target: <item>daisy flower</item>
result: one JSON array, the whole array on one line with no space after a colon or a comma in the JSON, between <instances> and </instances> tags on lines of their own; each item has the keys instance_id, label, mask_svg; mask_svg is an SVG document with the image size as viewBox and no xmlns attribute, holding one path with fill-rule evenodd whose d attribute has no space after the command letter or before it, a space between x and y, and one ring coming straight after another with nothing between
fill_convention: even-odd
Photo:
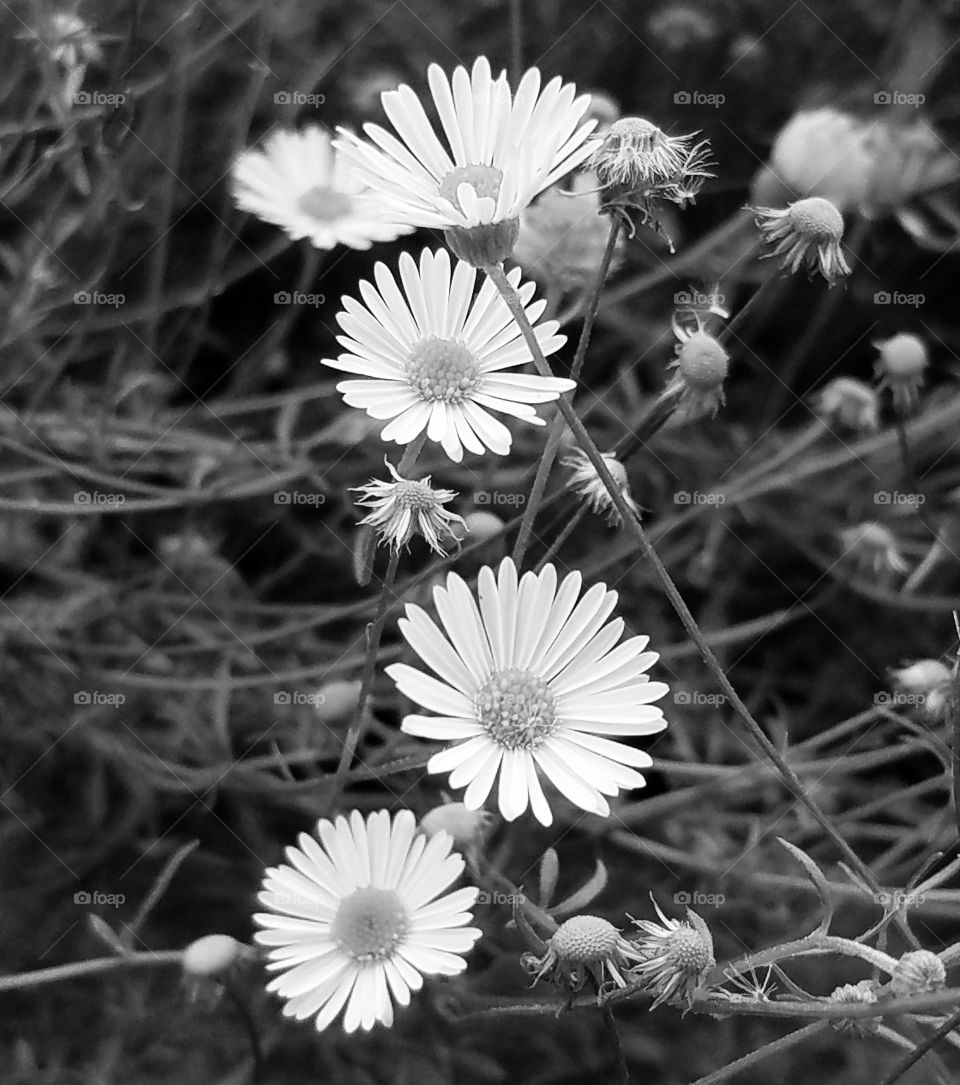
<instances>
[{"instance_id":1,"label":"daisy flower","mask_svg":"<svg viewBox=\"0 0 960 1085\"><path fill-rule=\"evenodd\" d=\"M843 216L829 200L819 197L809 197L789 204L785 209L759 207L755 209L756 223L768 242L777 243L773 250L760 258L780 257L780 268L795 274L801 266L806 267L811 275L818 269L831 288L843 277L851 274L851 270L845 259L841 248L844 226Z\"/></svg>"},{"instance_id":2,"label":"daisy flower","mask_svg":"<svg viewBox=\"0 0 960 1085\"><path fill-rule=\"evenodd\" d=\"M381 201L334 150L329 137L323 129L315 126L299 131L278 131L267 139L262 150L246 150L237 157L231 168L232 192L239 208L282 228L293 241L306 238L318 249L331 249L340 243L355 249L369 249L373 242L390 241L413 230L411 226L398 224L384 208Z\"/></svg>"},{"instance_id":3,"label":"daisy flower","mask_svg":"<svg viewBox=\"0 0 960 1085\"><path fill-rule=\"evenodd\" d=\"M404 809L392 818L386 810L375 811L364 819L356 809L348 817L318 821L315 837L301 832L297 847L286 848L287 864L267 869L258 899L270 911L253 916L262 929L254 940L269 948L267 969L280 973L266 987L287 1001L283 1013L301 1020L314 1017L317 1030L322 1032L344 1010L344 1031L370 1030L377 1021L389 1027L393 1022L394 1003L406 1006L426 975L456 975L465 969L464 955L481 935L481 931L468 925L478 890L472 886L441 895L464 871L463 857L451 852L452 838L444 832L429 838L417 831L413 813Z\"/></svg>"},{"instance_id":4,"label":"daisy flower","mask_svg":"<svg viewBox=\"0 0 960 1085\"><path fill-rule=\"evenodd\" d=\"M508 414L537 425L544 425L531 404L549 402L575 387L573 380L503 372L532 360L517 324L491 281L486 278L474 299L477 270L460 261L452 272L448 252L423 250L418 268L411 255L404 253L399 261L400 285L383 262L374 267L376 286L364 280L359 287L364 304L346 296L337 320L346 335L337 338L347 353L323 364L364 378L343 381L337 386L347 404L364 410L374 418L391 420L381 433L381 439L406 445L425 430L429 439L440 444L452 461L461 462L464 448L479 455L488 449L501 456L510 452L512 434L490 411ZM521 271L515 268L507 277L518 293L533 326L547 305L543 299L532 303L534 283L520 284ZM555 321L546 321L534 330L545 356L554 353L565 341Z\"/></svg>"},{"instance_id":5,"label":"daisy flower","mask_svg":"<svg viewBox=\"0 0 960 1085\"><path fill-rule=\"evenodd\" d=\"M447 555L441 542L445 537L456 539L454 525L460 524L466 532L466 525L462 517L443 508L457 496L456 491L432 488L430 475L421 480L410 480L402 478L392 464L384 460L394 481L388 482L373 480L364 486L351 488L363 494L356 503L374 510L358 523L375 527L381 541L386 543L397 552L408 543L415 533L422 535L432 550L442 556Z\"/></svg>"},{"instance_id":6,"label":"daisy flower","mask_svg":"<svg viewBox=\"0 0 960 1085\"><path fill-rule=\"evenodd\" d=\"M664 683L650 681L646 672L659 654L645 651L647 636L633 636L616 646L625 626L621 618L607 622L619 596L597 583L577 601L583 583L578 572L570 573L558 586L556 569L550 563L538 574L527 572L519 582L514 561L505 557L497 575L488 565L479 572L477 602L460 576L450 572L445 587L434 587L433 597L443 632L419 606L408 605L399 625L405 639L439 679L402 663L385 669L402 693L439 716L408 715L401 724L404 733L454 743L428 761L428 773L450 772L450 788L467 787L462 801L469 810L482 807L499 772L499 809L508 822L518 818L529 806L542 825L552 824L552 815L540 783L540 772L575 805L603 817L610 813L605 796L646 784L634 767L651 767L651 756L615 738L657 733L666 726L661 710L651 705L669 691Z\"/></svg>"},{"instance_id":7,"label":"daisy flower","mask_svg":"<svg viewBox=\"0 0 960 1085\"><path fill-rule=\"evenodd\" d=\"M534 197L582 163L593 150L589 137L597 121L582 122L591 101L588 95L577 97L575 87L557 77L541 88L541 73L534 68L527 71L512 95L505 71L494 81L487 58L480 56L470 72L459 66L449 79L436 63L428 68L429 87L445 139L442 143L415 92L406 84L382 95L383 108L397 136L374 123L363 126L369 143L341 129L336 146L347 154L368 183L381 192L400 220L415 226L453 230L463 244L477 243L479 266L500 261L511 252L516 239L518 216Z\"/></svg>"}]
</instances>

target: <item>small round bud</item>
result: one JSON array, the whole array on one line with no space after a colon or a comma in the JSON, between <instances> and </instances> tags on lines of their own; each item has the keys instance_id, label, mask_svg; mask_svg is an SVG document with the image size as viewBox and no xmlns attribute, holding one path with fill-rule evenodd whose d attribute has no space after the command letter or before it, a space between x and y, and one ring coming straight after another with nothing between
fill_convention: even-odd
<instances>
[{"instance_id":1,"label":"small round bud","mask_svg":"<svg viewBox=\"0 0 960 1085\"><path fill-rule=\"evenodd\" d=\"M501 534L504 526L503 521L494 513L484 510L478 510L468 513L464 518L466 532L461 534L460 539L467 533L472 540L487 541Z\"/></svg>"},{"instance_id":2,"label":"small round bud","mask_svg":"<svg viewBox=\"0 0 960 1085\"><path fill-rule=\"evenodd\" d=\"M189 976L199 978L214 978L222 975L236 963L242 955L244 948L235 938L221 934L211 934L194 941L185 949L182 962L183 972Z\"/></svg>"},{"instance_id":3,"label":"small round bud","mask_svg":"<svg viewBox=\"0 0 960 1085\"><path fill-rule=\"evenodd\" d=\"M696 329L683 327L675 315L673 323L674 332L678 339L675 358L670 367L676 371L664 391L665 396L676 394L680 396L677 416L684 421L708 414L712 416L725 401L723 385L729 370L729 355L717 338L705 330L702 314L696 313Z\"/></svg>"},{"instance_id":4,"label":"small round bud","mask_svg":"<svg viewBox=\"0 0 960 1085\"><path fill-rule=\"evenodd\" d=\"M875 365L875 373L881 388L889 388L892 394L895 408L902 413L911 410L916 406L924 379L924 373L929 363L927 348L921 339L909 333L900 333L887 340L873 343L880 355Z\"/></svg>"},{"instance_id":5,"label":"small round bud","mask_svg":"<svg viewBox=\"0 0 960 1085\"><path fill-rule=\"evenodd\" d=\"M323 685L317 690L313 702L316 717L323 723L337 722L349 716L357 707L361 683L357 680L334 680Z\"/></svg>"},{"instance_id":6,"label":"small round bud","mask_svg":"<svg viewBox=\"0 0 960 1085\"><path fill-rule=\"evenodd\" d=\"M484 810L468 810L462 802L450 802L431 809L421 820L420 829L430 838L440 831L444 831L450 834L456 847L461 850L476 846L481 841L484 831L490 820L490 815Z\"/></svg>"},{"instance_id":7,"label":"small round bud","mask_svg":"<svg viewBox=\"0 0 960 1085\"><path fill-rule=\"evenodd\" d=\"M621 937L617 929L606 920L594 916L582 915L573 917L562 924L549 940L549 945L559 961L571 964L597 964L611 956L617 948Z\"/></svg>"},{"instance_id":8,"label":"small round bud","mask_svg":"<svg viewBox=\"0 0 960 1085\"><path fill-rule=\"evenodd\" d=\"M876 392L864 382L848 377L839 377L832 380L820 391L816 402L817 410L826 423L837 429L858 433L872 432L879 428L879 402Z\"/></svg>"},{"instance_id":9,"label":"small round bud","mask_svg":"<svg viewBox=\"0 0 960 1085\"><path fill-rule=\"evenodd\" d=\"M894 996L901 997L935 991L943 987L946 982L946 968L937 955L927 950L916 950L904 953L897 963L896 968L890 980L889 989Z\"/></svg>"}]
</instances>

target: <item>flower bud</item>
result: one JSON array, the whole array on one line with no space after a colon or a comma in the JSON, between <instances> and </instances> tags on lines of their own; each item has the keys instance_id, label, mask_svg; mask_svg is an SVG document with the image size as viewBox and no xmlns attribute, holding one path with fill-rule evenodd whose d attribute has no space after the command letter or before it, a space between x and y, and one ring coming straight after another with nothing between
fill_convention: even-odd
<instances>
[{"instance_id":1,"label":"flower bud","mask_svg":"<svg viewBox=\"0 0 960 1085\"><path fill-rule=\"evenodd\" d=\"M453 227L445 231L444 236L446 243L456 257L477 268L483 268L499 264L512 255L519 235L519 218L512 218L492 223L471 227Z\"/></svg>"},{"instance_id":2,"label":"flower bud","mask_svg":"<svg viewBox=\"0 0 960 1085\"><path fill-rule=\"evenodd\" d=\"M927 950L917 950L904 953L898 962L889 984L889 990L896 998L936 991L945 986L946 980L945 966L937 955Z\"/></svg>"},{"instance_id":3,"label":"flower bud","mask_svg":"<svg viewBox=\"0 0 960 1085\"><path fill-rule=\"evenodd\" d=\"M235 938L221 934L211 934L194 941L184 951L182 962L183 971L188 976L196 978L213 978L224 975L241 957L245 948Z\"/></svg>"},{"instance_id":4,"label":"flower bud","mask_svg":"<svg viewBox=\"0 0 960 1085\"><path fill-rule=\"evenodd\" d=\"M356 710L361 684L359 680L334 680L319 687L313 703L315 714L318 720L324 723L331 723L343 720Z\"/></svg>"},{"instance_id":5,"label":"flower bud","mask_svg":"<svg viewBox=\"0 0 960 1085\"><path fill-rule=\"evenodd\" d=\"M462 802L449 802L436 807L423 816L420 822L420 829L430 838L440 831L445 831L451 836L457 849L462 851L478 846L491 819L490 814L483 810L468 810Z\"/></svg>"}]
</instances>

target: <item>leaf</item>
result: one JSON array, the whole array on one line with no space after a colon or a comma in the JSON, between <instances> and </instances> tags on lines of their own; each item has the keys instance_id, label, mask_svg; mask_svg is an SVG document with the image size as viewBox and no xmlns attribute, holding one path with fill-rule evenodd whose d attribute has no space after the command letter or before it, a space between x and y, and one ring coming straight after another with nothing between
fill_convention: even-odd
<instances>
[{"instance_id":1,"label":"leaf","mask_svg":"<svg viewBox=\"0 0 960 1085\"><path fill-rule=\"evenodd\" d=\"M817 890L824 910L824 915L817 930L821 934L826 935L832 922L833 908L829 887L826 877L817 865L802 849L782 838L776 838L804 868Z\"/></svg>"},{"instance_id":2,"label":"leaf","mask_svg":"<svg viewBox=\"0 0 960 1085\"><path fill-rule=\"evenodd\" d=\"M608 877L606 868L603 862L597 859L594 873L583 886L550 910L553 916L571 914L578 911L592 902L603 890L607 886Z\"/></svg>"}]
</instances>

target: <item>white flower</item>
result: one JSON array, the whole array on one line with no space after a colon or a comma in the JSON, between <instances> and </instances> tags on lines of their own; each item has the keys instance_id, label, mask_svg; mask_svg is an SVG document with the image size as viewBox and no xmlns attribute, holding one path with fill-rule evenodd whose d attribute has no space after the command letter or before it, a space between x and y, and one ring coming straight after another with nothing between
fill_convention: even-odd
<instances>
[{"instance_id":1,"label":"white flower","mask_svg":"<svg viewBox=\"0 0 960 1085\"><path fill-rule=\"evenodd\" d=\"M234 199L241 209L282 228L294 241L307 237L316 248L331 249L340 243L355 249L368 249L373 242L390 241L411 231L412 227L399 224L384 208L381 201L333 148L326 132L317 126L298 131L278 131L265 141L263 150L245 150L234 161L231 172Z\"/></svg>"},{"instance_id":2,"label":"white flower","mask_svg":"<svg viewBox=\"0 0 960 1085\"><path fill-rule=\"evenodd\" d=\"M404 809L392 819L385 809L363 816L355 809L349 819L319 820L315 837L301 832L297 847L286 848L288 863L267 870L258 900L271 911L253 916L264 929L255 934L256 941L269 948L267 969L281 973L266 987L286 1000L284 1014L300 1020L313 1017L318 1031L325 1029L346 1008L342 1024L346 1032L371 1029L376 1021L391 1026L394 1003L406 1006L426 975L456 975L467 967L463 957L482 933L469 925L478 890L471 886L440 896L463 873L464 860L451 850L451 836L442 832L429 839L417 830L413 813Z\"/></svg>"},{"instance_id":3,"label":"white flower","mask_svg":"<svg viewBox=\"0 0 960 1085\"><path fill-rule=\"evenodd\" d=\"M538 776L541 771L573 804L604 817L610 812L604 796L645 785L645 779L630 766L649 767L653 762L647 753L603 736L650 735L666 727L661 710L650 705L669 690L663 682L651 682L645 672L659 656L644 650L649 638L635 635L616 646L625 626L621 618L608 622L618 594L597 583L577 602L583 581L575 571L558 584L556 568L549 564L538 574L527 572L519 583L513 560L505 558L496 577L490 566L480 570L478 581L479 607L461 577L448 573L446 588L436 587L433 594L443 633L421 608L410 604L399 624L404 638L440 679L401 663L386 668L402 693L439 716L408 715L401 724L405 733L456 744L434 755L427 766L430 773L449 772L451 788L467 787L462 801L469 810L482 807L499 772L499 808L506 820L515 820L529 807L544 826L553 822Z\"/></svg>"},{"instance_id":4,"label":"white flower","mask_svg":"<svg viewBox=\"0 0 960 1085\"><path fill-rule=\"evenodd\" d=\"M556 77L541 89L540 71L528 69L513 96L504 72L494 81L487 58L480 56L470 72L459 66L449 80L436 63L428 69L428 83L447 144L441 143L415 92L407 85L382 95L383 107L400 140L377 124L364 125L370 144L341 129L337 146L350 156L369 184L381 191L404 222L423 227L466 229L515 219L537 194L578 166L593 150L588 138L597 122L580 123L590 103L588 94L575 98L576 88Z\"/></svg>"},{"instance_id":5,"label":"white flower","mask_svg":"<svg viewBox=\"0 0 960 1085\"><path fill-rule=\"evenodd\" d=\"M463 518L442 507L457 496L455 491L444 489L432 489L430 475L421 480L403 479L389 461L385 461L394 481L388 482L373 480L364 486L351 488L363 494L356 503L374 510L358 523L371 526L378 532L379 538L397 552L417 533L423 536L430 548L442 556L446 555L441 540L447 537L456 539L452 525L459 524L467 531Z\"/></svg>"},{"instance_id":6,"label":"white flower","mask_svg":"<svg viewBox=\"0 0 960 1085\"><path fill-rule=\"evenodd\" d=\"M501 456L510 452L512 433L488 412L501 412L543 426L531 404L553 401L576 385L571 380L502 372L530 362L531 356L518 327L491 280L485 279L475 299L476 269L460 261L452 272L448 252L423 250L418 268L411 255L404 253L399 261L400 285L383 262L374 268L376 287L364 280L359 287L364 304L345 296L338 322L346 335L337 339L347 352L324 364L365 378L343 381L337 386L347 404L362 409L375 418L391 420L381 433L381 439L406 445L423 431L457 463L463 459L463 448L480 455L487 449ZM547 302L532 302L534 283L520 284L520 269L514 269L507 277L519 293L531 324L535 325ZM545 356L554 353L565 341L555 321L546 321L534 330Z\"/></svg>"}]
</instances>

